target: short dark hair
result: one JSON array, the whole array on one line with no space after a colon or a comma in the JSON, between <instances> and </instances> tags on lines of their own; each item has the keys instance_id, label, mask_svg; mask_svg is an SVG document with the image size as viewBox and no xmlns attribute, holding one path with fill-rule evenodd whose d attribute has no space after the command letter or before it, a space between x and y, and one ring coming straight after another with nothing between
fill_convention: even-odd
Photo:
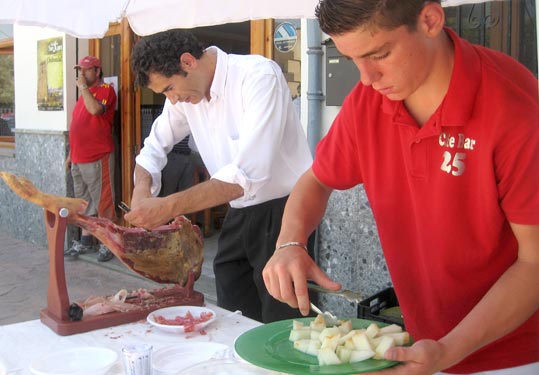
<instances>
[{"instance_id":1,"label":"short dark hair","mask_svg":"<svg viewBox=\"0 0 539 375\"><path fill-rule=\"evenodd\" d=\"M315 9L315 14L319 22L321 30L330 35L338 35L352 31L361 27L365 27L373 30L380 29L386 29L391 30L401 26L406 26L411 30L415 30L418 17L426 2L435 2L440 3L440 0L331 0L320 0Z\"/></svg>"},{"instance_id":2,"label":"short dark hair","mask_svg":"<svg viewBox=\"0 0 539 375\"><path fill-rule=\"evenodd\" d=\"M143 87L149 85L149 75L152 73L157 73L166 77L170 77L177 74L186 75L186 72L181 69L180 62L180 58L183 53L187 52L194 56L196 59L200 59L204 51L203 46L191 32L179 29L173 29L141 38L135 45L132 51L131 60L131 66L134 73L136 82Z\"/></svg>"}]
</instances>

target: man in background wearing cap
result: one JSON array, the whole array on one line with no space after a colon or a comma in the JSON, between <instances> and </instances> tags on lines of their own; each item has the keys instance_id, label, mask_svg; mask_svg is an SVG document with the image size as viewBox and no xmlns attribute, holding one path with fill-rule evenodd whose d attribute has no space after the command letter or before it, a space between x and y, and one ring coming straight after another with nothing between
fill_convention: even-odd
<instances>
[{"instance_id":1,"label":"man in background wearing cap","mask_svg":"<svg viewBox=\"0 0 539 375\"><path fill-rule=\"evenodd\" d=\"M86 211L87 215L103 217L115 221L116 217L114 199L114 147L112 131L116 100L115 90L112 86L102 81L103 74L100 60L92 56L86 56L74 67L78 72L77 85L81 93L73 111L69 134L70 151L66 161L66 168L71 169L74 185L74 193L75 197L84 199L89 203ZM83 229L80 241L73 241L73 246L64 253L66 259L77 259L78 255L89 252L94 252L96 248L95 240L92 235ZM99 246L98 261L109 261L114 255L101 243Z\"/></svg>"}]
</instances>

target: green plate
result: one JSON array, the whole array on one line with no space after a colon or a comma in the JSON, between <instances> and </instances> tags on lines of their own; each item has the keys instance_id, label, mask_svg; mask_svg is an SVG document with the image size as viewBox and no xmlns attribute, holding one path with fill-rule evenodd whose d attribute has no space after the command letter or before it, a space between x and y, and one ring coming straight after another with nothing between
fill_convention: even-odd
<instances>
[{"instance_id":1,"label":"green plate","mask_svg":"<svg viewBox=\"0 0 539 375\"><path fill-rule=\"evenodd\" d=\"M306 354L294 349L293 344L289 339L293 319L266 324L247 331L237 338L235 345L235 349L239 356L248 362L260 367L290 374L303 375L321 374L344 375L375 371L396 365L398 362L393 361L369 359L364 361L355 363L325 366L319 366L317 357ZM366 328L374 321L361 319L351 319L354 330ZM294 319L301 321L307 325L315 318ZM379 322L374 322L381 327L387 325Z\"/></svg>"}]
</instances>

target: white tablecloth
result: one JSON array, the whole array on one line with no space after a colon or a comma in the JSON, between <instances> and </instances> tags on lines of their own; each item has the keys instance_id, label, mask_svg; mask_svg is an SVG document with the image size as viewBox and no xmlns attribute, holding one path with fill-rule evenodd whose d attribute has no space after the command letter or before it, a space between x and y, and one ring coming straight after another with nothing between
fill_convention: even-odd
<instances>
[{"instance_id":1,"label":"white tablecloth","mask_svg":"<svg viewBox=\"0 0 539 375\"><path fill-rule=\"evenodd\" d=\"M77 334L66 336L61 336L57 334L39 320L35 320L8 325L0 326L0 357L7 369L7 375L15 375L30 374L29 365L33 360L49 353L78 346L96 346L109 348L118 352L118 361L106 375L123 374L121 348L129 344L144 343L152 343L154 351L175 344L187 342L217 342L233 347L234 339L244 332L261 324L240 314L231 312L210 304L205 305L216 312L217 318L211 325L204 329L207 334L203 335L198 332L187 334L176 334L163 332L144 321Z\"/></svg>"}]
</instances>

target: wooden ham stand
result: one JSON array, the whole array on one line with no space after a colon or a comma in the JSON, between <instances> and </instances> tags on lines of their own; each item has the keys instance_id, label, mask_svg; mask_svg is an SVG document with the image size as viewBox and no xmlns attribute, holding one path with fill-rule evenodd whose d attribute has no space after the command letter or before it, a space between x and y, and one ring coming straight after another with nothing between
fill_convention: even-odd
<instances>
[{"instance_id":1,"label":"wooden ham stand","mask_svg":"<svg viewBox=\"0 0 539 375\"><path fill-rule=\"evenodd\" d=\"M70 305L66 283L63 252L68 213L68 209L62 208L57 214L44 209L44 217L48 241L49 259L49 281L47 301L47 307L40 311L40 320L60 336L69 335L129 323L146 318L149 313L157 309L172 306L184 305L199 306L203 305L204 297L200 292L193 290L194 277L190 277L185 288L177 288L177 292L172 300L167 303L152 307L147 307L125 312L115 312L94 316L84 316L78 321L72 321L67 314Z\"/></svg>"}]
</instances>

